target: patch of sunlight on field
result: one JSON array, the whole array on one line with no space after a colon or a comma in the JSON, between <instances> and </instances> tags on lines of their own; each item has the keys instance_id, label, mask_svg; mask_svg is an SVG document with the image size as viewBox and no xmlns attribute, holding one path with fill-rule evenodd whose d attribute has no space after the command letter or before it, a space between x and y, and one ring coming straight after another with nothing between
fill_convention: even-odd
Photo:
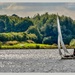
<instances>
[{"instance_id":1,"label":"patch of sunlight on field","mask_svg":"<svg viewBox=\"0 0 75 75\"><path fill-rule=\"evenodd\" d=\"M46 44L42 44L30 43L17 43L19 44L11 45L2 45L2 47L0 48L5 49L45 49L56 48L56 46L52 45L54 46Z\"/></svg>"}]
</instances>

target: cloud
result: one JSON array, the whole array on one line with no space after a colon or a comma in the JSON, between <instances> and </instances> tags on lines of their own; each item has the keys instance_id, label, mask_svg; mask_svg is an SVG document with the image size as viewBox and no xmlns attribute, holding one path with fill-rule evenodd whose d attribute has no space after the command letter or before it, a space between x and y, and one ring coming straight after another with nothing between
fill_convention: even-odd
<instances>
[{"instance_id":1,"label":"cloud","mask_svg":"<svg viewBox=\"0 0 75 75\"><path fill-rule=\"evenodd\" d=\"M22 10L26 9L22 6L17 5L16 3L12 3L6 7L2 8L5 10L11 11L15 11L16 9L16 11L18 10Z\"/></svg>"},{"instance_id":2,"label":"cloud","mask_svg":"<svg viewBox=\"0 0 75 75\"><path fill-rule=\"evenodd\" d=\"M75 3L66 3L66 8L70 10L75 11Z\"/></svg>"},{"instance_id":3,"label":"cloud","mask_svg":"<svg viewBox=\"0 0 75 75\"><path fill-rule=\"evenodd\" d=\"M5 14L9 15L16 14L23 17L27 16L31 16L31 17L38 13L40 14L44 14L46 12L51 13L55 13L55 15L58 11L59 15L64 15L72 17L74 20L75 18L74 13L75 13L74 9L75 11L75 3L1 3L0 6L0 14Z\"/></svg>"},{"instance_id":4,"label":"cloud","mask_svg":"<svg viewBox=\"0 0 75 75\"><path fill-rule=\"evenodd\" d=\"M1 6L3 3L0 3Z\"/></svg>"}]
</instances>

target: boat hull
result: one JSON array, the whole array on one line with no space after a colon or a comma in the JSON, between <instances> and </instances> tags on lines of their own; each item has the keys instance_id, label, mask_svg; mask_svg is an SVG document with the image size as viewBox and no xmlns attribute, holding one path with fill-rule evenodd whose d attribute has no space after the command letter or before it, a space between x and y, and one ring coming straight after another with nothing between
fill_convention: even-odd
<instances>
[{"instance_id":1,"label":"boat hull","mask_svg":"<svg viewBox=\"0 0 75 75\"><path fill-rule=\"evenodd\" d=\"M75 56L71 55L72 56L64 56L60 58L62 59L75 59Z\"/></svg>"},{"instance_id":2,"label":"boat hull","mask_svg":"<svg viewBox=\"0 0 75 75\"><path fill-rule=\"evenodd\" d=\"M63 57L60 59L75 59L75 57Z\"/></svg>"}]
</instances>

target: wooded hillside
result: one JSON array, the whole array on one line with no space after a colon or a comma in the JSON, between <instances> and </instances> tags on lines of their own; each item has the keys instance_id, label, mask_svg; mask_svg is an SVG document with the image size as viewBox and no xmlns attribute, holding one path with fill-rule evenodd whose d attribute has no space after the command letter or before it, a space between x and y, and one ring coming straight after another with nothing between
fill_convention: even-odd
<instances>
[{"instance_id":1,"label":"wooded hillside","mask_svg":"<svg viewBox=\"0 0 75 75\"><path fill-rule=\"evenodd\" d=\"M19 15L14 14L11 16L4 15L0 15L0 41L4 42L5 41L14 41L12 40L22 41L31 40L35 42L35 43L39 43L52 44L56 43L57 45L57 35L58 37L57 28L57 22L56 18L57 18L55 14L50 14L46 13L42 15L40 15L38 14L31 18L28 16L29 17L24 17L24 18L17 16ZM62 33L64 42L65 44L69 44L71 40L75 38L75 20L74 20L69 17L62 15L63 16L59 16L61 28Z\"/></svg>"}]
</instances>

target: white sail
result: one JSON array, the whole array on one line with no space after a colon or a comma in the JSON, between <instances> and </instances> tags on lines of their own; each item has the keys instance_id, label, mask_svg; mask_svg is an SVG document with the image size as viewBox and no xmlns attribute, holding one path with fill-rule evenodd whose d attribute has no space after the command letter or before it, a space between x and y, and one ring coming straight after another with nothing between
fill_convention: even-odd
<instances>
[{"instance_id":1,"label":"white sail","mask_svg":"<svg viewBox=\"0 0 75 75\"><path fill-rule=\"evenodd\" d=\"M62 47L64 51L64 52L69 53L66 48L62 39L62 37L60 25L58 16L57 15L57 19L58 31L58 44L59 54L62 55L61 48L60 47L60 43Z\"/></svg>"},{"instance_id":2,"label":"white sail","mask_svg":"<svg viewBox=\"0 0 75 75\"><path fill-rule=\"evenodd\" d=\"M58 34L58 46L59 54L62 55L61 49L60 46L60 36Z\"/></svg>"}]
</instances>

